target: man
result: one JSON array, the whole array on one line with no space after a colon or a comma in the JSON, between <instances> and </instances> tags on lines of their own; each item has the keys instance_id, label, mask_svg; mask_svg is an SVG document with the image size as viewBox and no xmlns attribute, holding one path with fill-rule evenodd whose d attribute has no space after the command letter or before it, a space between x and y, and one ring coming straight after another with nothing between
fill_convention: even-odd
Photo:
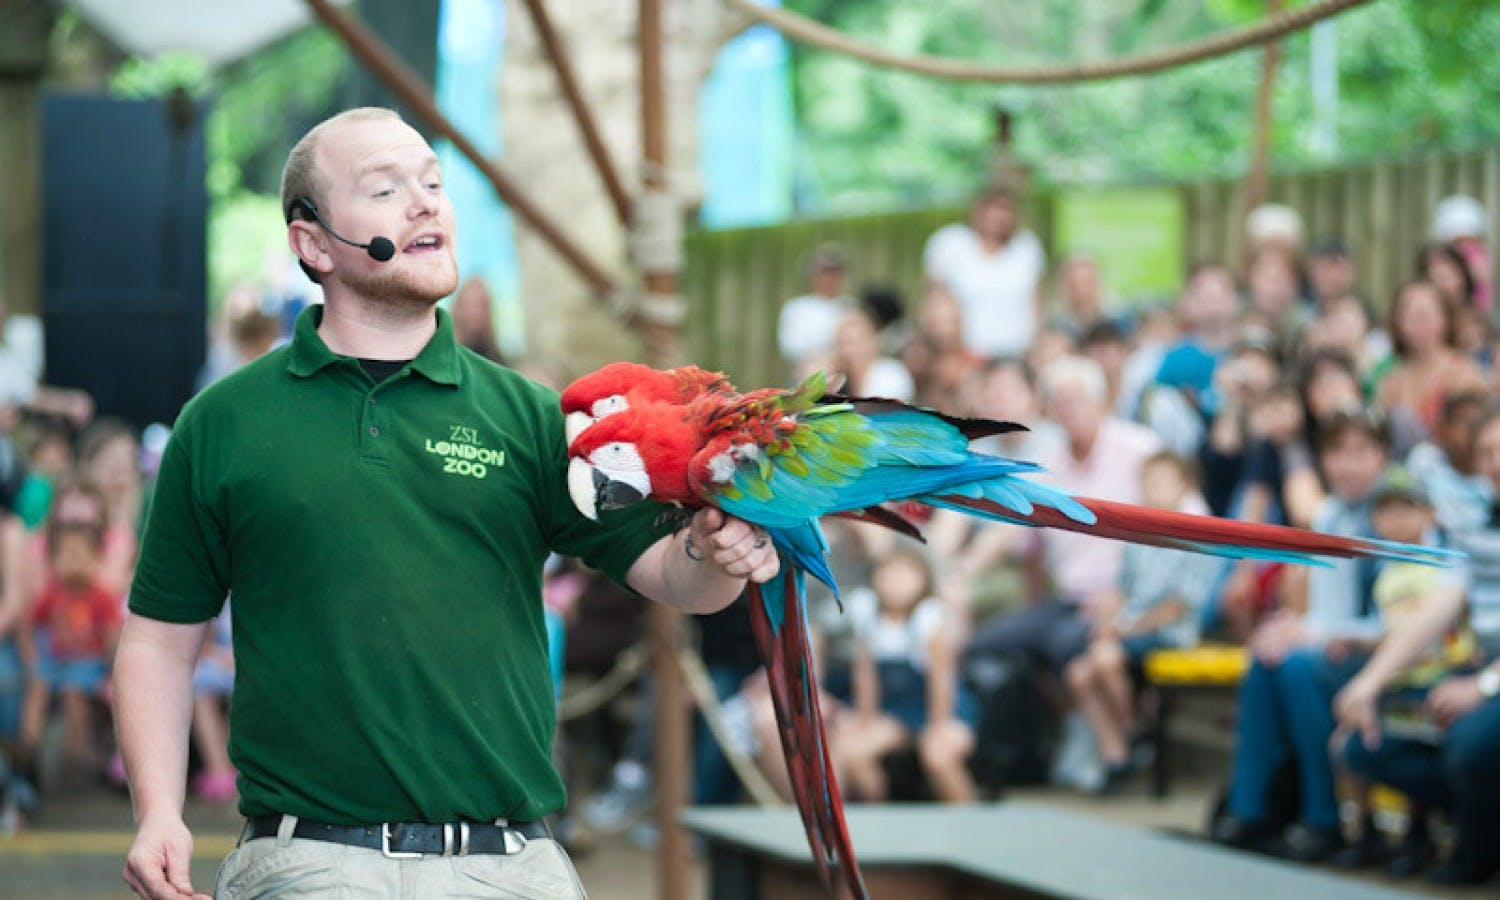
<instances>
[{"instance_id":1,"label":"man","mask_svg":"<svg viewBox=\"0 0 1500 900\"><path fill-rule=\"evenodd\" d=\"M809 374L808 367L816 368L833 349L839 321L856 305L848 293L847 259L838 245L829 243L817 248L807 266L809 293L792 299L782 308L778 322L778 346L796 378Z\"/></svg>"},{"instance_id":2,"label":"man","mask_svg":"<svg viewBox=\"0 0 1500 900\"><path fill-rule=\"evenodd\" d=\"M1040 242L1032 232L1020 227L1014 195L1002 185L986 189L973 204L969 224L954 223L939 230L928 240L923 253L924 272L929 279L945 284L962 306L965 338L970 350L982 358L1022 357L1043 323L1043 299L1039 287L1047 262Z\"/></svg>"},{"instance_id":3,"label":"man","mask_svg":"<svg viewBox=\"0 0 1500 900\"><path fill-rule=\"evenodd\" d=\"M1342 560L1306 572L1306 603L1290 603L1261 623L1248 639L1253 662L1240 686L1235 748L1226 813L1213 824L1213 839L1237 847L1261 846L1269 841L1281 855L1298 862L1322 862L1343 846L1328 747L1333 728L1331 708L1333 693L1356 672L1357 664L1346 649L1350 642L1367 640L1379 634L1380 623L1371 592L1377 568L1371 560ZM1385 423L1373 412L1358 411L1335 415L1320 427L1318 453L1330 490L1324 494L1310 458L1288 460L1288 507L1291 520L1323 533L1347 537L1373 537L1372 500L1387 461ZM1270 801L1278 769L1290 757L1296 762L1300 791L1298 816L1281 835Z\"/></svg>"},{"instance_id":4,"label":"man","mask_svg":"<svg viewBox=\"0 0 1500 900\"><path fill-rule=\"evenodd\" d=\"M729 604L749 579L771 578L778 564L763 535L715 512L699 513L686 531L659 538L650 506L594 524L575 514L566 489L563 419L554 394L455 345L451 318L434 305L457 286L453 216L436 157L421 136L388 110L358 109L323 122L293 147L282 180L290 246L324 291L325 306L303 311L292 342L208 388L184 408L165 452L116 663L119 733L135 800L138 831L124 878L144 898L188 897L191 837L181 819L193 666L211 620L232 588L237 677L229 742L248 828L218 876L218 896L400 896L403 880L438 896L583 896L571 866L539 820L563 805L563 787L548 755L555 720L540 593L540 566L550 550L580 557L641 593L690 612L711 612ZM385 235L398 251L387 263L334 239L330 228L362 242Z\"/></svg>"}]
</instances>

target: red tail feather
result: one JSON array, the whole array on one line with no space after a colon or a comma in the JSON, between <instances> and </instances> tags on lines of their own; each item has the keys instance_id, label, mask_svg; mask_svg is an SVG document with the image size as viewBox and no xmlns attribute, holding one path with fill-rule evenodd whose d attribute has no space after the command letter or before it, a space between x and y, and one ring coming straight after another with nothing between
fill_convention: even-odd
<instances>
[{"instance_id":1,"label":"red tail feather","mask_svg":"<svg viewBox=\"0 0 1500 900\"><path fill-rule=\"evenodd\" d=\"M841 798L819 705L818 690L804 620L796 594L794 579L787 577L783 623L779 634L773 631L760 586L752 582L748 599L755 640L766 666L767 677L795 801L801 815L818 875L830 896L837 896L839 875L855 899L864 900L868 897L845 824Z\"/></svg>"},{"instance_id":2,"label":"red tail feather","mask_svg":"<svg viewBox=\"0 0 1500 900\"><path fill-rule=\"evenodd\" d=\"M950 495L942 497L944 501L983 513L1006 516L1038 526L1054 528L1130 542L1181 549L1198 549L1204 544L1227 548L1242 547L1306 554L1311 556L1355 557L1387 555L1387 551L1366 540L1330 535L1303 529L1238 521L1082 497L1073 498L1098 516L1095 524L1079 523L1051 507L1036 507L1031 515L1022 516L1009 508L989 500Z\"/></svg>"}]
</instances>

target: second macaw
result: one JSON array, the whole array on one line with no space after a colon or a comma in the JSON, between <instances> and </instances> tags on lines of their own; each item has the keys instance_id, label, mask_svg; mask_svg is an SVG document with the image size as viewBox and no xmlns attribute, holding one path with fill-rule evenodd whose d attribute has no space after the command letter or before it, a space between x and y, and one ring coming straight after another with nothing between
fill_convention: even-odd
<instances>
[{"instance_id":1,"label":"second macaw","mask_svg":"<svg viewBox=\"0 0 1500 900\"><path fill-rule=\"evenodd\" d=\"M833 894L838 871L855 897L866 895L849 839L817 704L818 694L807 637L804 583L809 574L838 591L825 557L828 547L817 522L820 516L880 508L886 502L911 500L1020 525L1060 528L1117 539L1237 557L1311 563L1321 556L1390 558L1436 564L1445 560L1444 551L1191 515L1080 497L1024 477L1041 469L1034 464L970 451L970 438L1019 428L1005 423L951 417L893 401L830 396L820 373L793 391L769 390L741 395L716 373L634 371L629 385L597 380L584 390L577 381L563 396L589 419L577 419L570 446L569 490L575 504L584 516L649 498L691 510L711 505L765 529L779 552L783 572L762 590L753 584L750 611L769 680L794 791L824 885Z\"/></svg>"}]
</instances>

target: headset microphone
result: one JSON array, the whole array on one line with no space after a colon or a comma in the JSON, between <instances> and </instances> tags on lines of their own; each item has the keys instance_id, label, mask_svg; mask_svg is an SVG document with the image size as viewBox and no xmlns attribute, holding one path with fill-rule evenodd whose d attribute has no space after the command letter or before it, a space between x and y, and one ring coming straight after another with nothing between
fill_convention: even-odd
<instances>
[{"instance_id":1,"label":"headset microphone","mask_svg":"<svg viewBox=\"0 0 1500 900\"><path fill-rule=\"evenodd\" d=\"M297 198L292 201L290 212L294 214L299 209L308 214L321 225L324 230L336 239L348 245L365 250L371 258L379 262L386 262L394 257L396 250L394 243L388 238L381 236L374 237L367 243L359 243L348 239L340 235L322 218L314 204L306 198Z\"/></svg>"}]
</instances>

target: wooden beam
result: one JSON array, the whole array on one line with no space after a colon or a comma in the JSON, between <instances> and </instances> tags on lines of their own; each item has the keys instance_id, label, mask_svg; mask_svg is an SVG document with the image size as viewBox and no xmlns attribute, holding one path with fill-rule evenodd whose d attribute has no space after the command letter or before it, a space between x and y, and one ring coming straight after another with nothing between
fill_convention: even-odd
<instances>
[{"instance_id":1,"label":"wooden beam","mask_svg":"<svg viewBox=\"0 0 1500 900\"><path fill-rule=\"evenodd\" d=\"M598 129L587 102L583 96L565 49L554 29L546 9L545 0L523 0L534 26L556 72L560 87L581 133L588 152L602 180L620 221L628 227L630 214L630 202Z\"/></svg>"},{"instance_id":2,"label":"wooden beam","mask_svg":"<svg viewBox=\"0 0 1500 900\"><path fill-rule=\"evenodd\" d=\"M677 662L684 639L683 617L669 606L654 604L651 617L654 681L657 693L654 745L654 771L660 841L658 847L658 896L664 900L688 900L689 852L687 836L677 817L688 801L688 780L691 768L689 720L686 690ZM662 55L663 47L661 0L639 0L639 33L641 128L645 188L659 190L666 188L667 145ZM676 365L681 329L675 325L647 320L640 324L649 364L658 367ZM677 271L645 271L642 279L648 295L675 296L679 284Z\"/></svg>"},{"instance_id":3,"label":"wooden beam","mask_svg":"<svg viewBox=\"0 0 1500 900\"><path fill-rule=\"evenodd\" d=\"M616 282L577 245L537 206L524 193L515 182L481 152L438 108L432 92L384 43L359 21L336 7L328 0L305 0L316 16L336 34L354 56L435 133L445 137L479 169L502 200L549 244L601 296L613 293Z\"/></svg>"}]
</instances>

